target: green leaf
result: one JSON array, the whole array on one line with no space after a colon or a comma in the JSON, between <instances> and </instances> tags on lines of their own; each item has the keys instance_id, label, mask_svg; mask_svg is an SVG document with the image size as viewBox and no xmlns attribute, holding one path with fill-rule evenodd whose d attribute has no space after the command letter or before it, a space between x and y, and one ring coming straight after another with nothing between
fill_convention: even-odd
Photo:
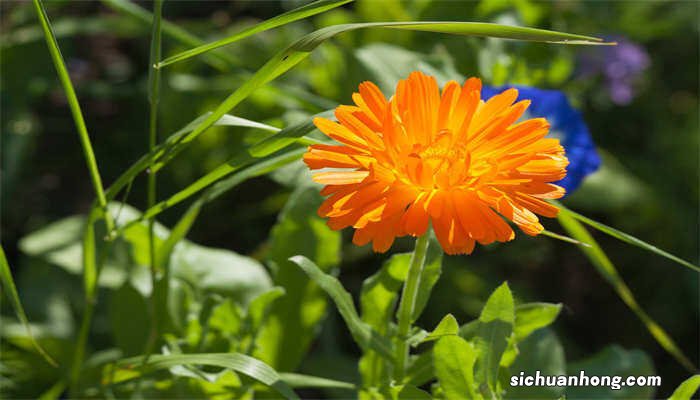
<instances>
[{"instance_id":1,"label":"green leaf","mask_svg":"<svg viewBox=\"0 0 700 400\"><path fill-rule=\"evenodd\" d=\"M694 375L683 382L673 393L668 400L690 400L693 395L697 392L700 387L700 375Z\"/></svg>"},{"instance_id":2,"label":"green leaf","mask_svg":"<svg viewBox=\"0 0 700 400\"><path fill-rule=\"evenodd\" d=\"M188 242L184 242L174 251L171 262L171 272L172 276L188 282L194 286L211 293L217 293L228 297L232 297L242 304L248 304L251 300L272 287L272 282L264 266L253 258L243 256L228 250L212 248L198 245Z\"/></svg>"},{"instance_id":3,"label":"green leaf","mask_svg":"<svg viewBox=\"0 0 700 400\"><path fill-rule=\"evenodd\" d=\"M700 272L700 266L693 264L641 240L633 236L579 214L565 207L556 201L555 203L560 209L560 215L564 215L573 218L586 224L602 232L618 239L624 242L638 247L668 259L693 270Z\"/></svg>"},{"instance_id":4,"label":"green leaf","mask_svg":"<svg viewBox=\"0 0 700 400\"><path fill-rule=\"evenodd\" d=\"M466 397L470 399L480 399L483 397L476 390L476 384L474 372L474 368L477 357L477 351L470 343L458 336L445 336L438 340L433 349L433 361L435 373L442 389L447 399L461 399Z\"/></svg>"},{"instance_id":5,"label":"green leaf","mask_svg":"<svg viewBox=\"0 0 700 400\"><path fill-rule=\"evenodd\" d=\"M519 305L515 308L515 323L514 332L515 340L519 342L525 339L534 331L548 326L554 322L560 313L562 305L549 303L527 303Z\"/></svg>"},{"instance_id":6,"label":"green leaf","mask_svg":"<svg viewBox=\"0 0 700 400\"><path fill-rule=\"evenodd\" d=\"M111 294L109 305L109 315L111 326L111 332L114 337L114 342L124 353L124 355L129 356L142 353L145 348L149 333L150 327L150 320L148 302L141 292L135 289L129 282L125 282L123 286Z\"/></svg>"},{"instance_id":7,"label":"green leaf","mask_svg":"<svg viewBox=\"0 0 700 400\"><path fill-rule=\"evenodd\" d=\"M398 297L398 293L407 275L411 254L395 254L383 264L379 271L365 280L362 286L360 298L361 319L382 335L387 334ZM380 386L389 376L388 366L383 358L374 351L369 350L364 352L359 364L359 368L364 386Z\"/></svg>"},{"instance_id":8,"label":"green leaf","mask_svg":"<svg viewBox=\"0 0 700 400\"><path fill-rule=\"evenodd\" d=\"M445 336L457 336L459 331L459 326L457 321L452 314L447 314L440 322L436 328L426 337L422 341L422 343L437 340Z\"/></svg>"},{"instance_id":9,"label":"green leaf","mask_svg":"<svg viewBox=\"0 0 700 400\"><path fill-rule=\"evenodd\" d=\"M365 280L362 286L360 297L360 304L362 320L370 325L379 332L383 334L386 333L397 301L399 291L402 285L405 280L411 255L408 253L394 255L384 263L379 271Z\"/></svg>"},{"instance_id":10,"label":"green leaf","mask_svg":"<svg viewBox=\"0 0 700 400\"><path fill-rule=\"evenodd\" d=\"M325 273L321 270L312 262L304 256L295 256L289 259L296 264L331 297L344 320L357 344L363 349L372 349L390 360L393 358L390 341L372 329L372 327L361 320L355 308L351 295L345 290L340 282L334 277Z\"/></svg>"},{"instance_id":11,"label":"green leaf","mask_svg":"<svg viewBox=\"0 0 700 400\"><path fill-rule=\"evenodd\" d=\"M291 195L271 232L267 259L272 270L274 284L285 289L286 295L274 303L258 336L257 347L253 354L278 369L284 371L291 371L296 369L318 331L317 327L326 313L327 298L321 289L302 271L293 263L287 259L300 253L311 259L324 271L328 271L340 262L341 233L332 230L315 213L322 200L317 188L298 188Z\"/></svg>"},{"instance_id":12,"label":"green leaf","mask_svg":"<svg viewBox=\"0 0 700 400\"><path fill-rule=\"evenodd\" d=\"M512 340L509 341L508 347L501 360L501 367L509 367L515 360L519 353L518 344L524 340L535 331L551 324L557 317L561 309L561 304L541 303L527 303L515 307L515 325Z\"/></svg>"},{"instance_id":13,"label":"green leaf","mask_svg":"<svg viewBox=\"0 0 700 400\"><path fill-rule=\"evenodd\" d=\"M648 377L656 375L651 358L641 350L626 350L616 345L612 345L591 357L574 363L570 363L567 367L567 376L579 376L582 370L586 376L644 376ZM652 386L623 386L617 390L604 386L571 386L566 388L565 395L567 399L584 399L601 398L613 400L618 399L653 399L656 389Z\"/></svg>"},{"instance_id":14,"label":"green leaf","mask_svg":"<svg viewBox=\"0 0 700 400\"><path fill-rule=\"evenodd\" d=\"M433 364L433 351L430 349L414 357L413 358L406 371L407 382L417 386L421 386L430 381L434 377Z\"/></svg>"},{"instance_id":15,"label":"green leaf","mask_svg":"<svg viewBox=\"0 0 700 400\"><path fill-rule=\"evenodd\" d=\"M0 280L3 291L7 296L11 303L17 317L24 327L34 349L50 364L57 368L57 364L53 359L38 343L34 337L27 317L19 297L3 248L0 245Z\"/></svg>"},{"instance_id":16,"label":"green leaf","mask_svg":"<svg viewBox=\"0 0 700 400\"><path fill-rule=\"evenodd\" d=\"M262 324L272 304L279 298L285 295L285 290L281 287L274 287L269 290L261 294L250 302L247 312L247 318L249 319L252 331L256 332Z\"/></svg>"},{"instance_id":17,"label":"green leaf","mask_svg":"<svg viewBox=\"0 0 700 400\"><path fill-rule=\"evenodd\" d=\"M478 326L474 340L479 356L475 367L476 379L481 385L481 389L486 397L499 396L498 377L501 359L508 345L513 329L515 318L515 311L513 298L506 281L490 295L481 313L478 322Z\"/></svg>"},{"instance_id":18,"label":"green leaf","mask_svg":"<svg viewBox=\"0 0 700 400\"><path fill-rule=\"evenodd\" d=\"M295 399L299 398L274 369L260 360L238 353L210 353L206 354L185 354L151 355L145 363L142 356L117 361L116 367L139 371L145 373L163 369L168 369L174 366L183 365L205 365L226 368L248 376L274 389L287 399ZM124 378L131 379L136 378L133 373Z\"/></svg>"},{"instance_id":19,"label":"green leaf","mask_svg":"<svg viewBox=\"0 0 700 400\"><path fill-rule=\"evenodd\" d=\"M281 379L293 388L320 388L343 389L353 390L357 388L353 383L323 378L314 376L292 373L280 373Z\"/></svg>"},{"instance_id":20,"label":"green leaf","mask_svg":"<svg viewBox=\"0 0 700 400\"><path fill-rule=\"evenodd\" d=\"M581 247L581 251L585 254L604 279L609 282L618 295L643 323L650 333L659 344L681 364L691 371L697 370L694 365L665 330L644 311L635 298L632 292L619 274L615 266L592 236L580 222L567 212L559 212L558 220L571 236L590 244L590 247Z\"/></svg>"},{"instance_id":21,"label":"green leaf","mask_svg":"<svg viewBox=\"0 0 700 400\"><path fill-rule=\"evenodd\" d=\"M159 68L181 61L185 60L226 45L230 44L254 34L280 26L311 16L330 10L352 1L353 0L319 0L279 15L255 25L241 31L233 35L177 54L167 58L158 64Z\"/></svg>"},{"instance_id":22,"label":"green leaf","mask_svg":"<svg viewBox=\"0 0 700 400\"><path fill-rule=\"evenodd\" d=\"M523 376L534 376L538 370L541 375L552 376L559 376L566 375L566 361L563 346L554 332L549 329L540 329L517 345L520 352L509 370L514 374L508 380L519 378L521 371ZM531 399L558 398L564 393L564 387L528 386L510 386L506 386L506 399Z\"/></svg>"}]
</instances>

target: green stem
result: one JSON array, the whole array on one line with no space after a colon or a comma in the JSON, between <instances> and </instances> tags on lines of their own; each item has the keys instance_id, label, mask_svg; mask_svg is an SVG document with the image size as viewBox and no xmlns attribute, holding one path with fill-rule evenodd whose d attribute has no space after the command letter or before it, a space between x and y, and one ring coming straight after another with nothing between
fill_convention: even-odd
<instances>
[{"instance_id":1,"label":"green stem","mask_svg":"<svg viewBox=\"0 0 700 400\"><path fill-rule=\"evenodd\" d=\"M398 342L396 348L394 374L394 380L399 384L403 380L407 364L409 349L406 340L410 332L415 308L420 281L425 261L429 240L429 236L427 233L417 238L415 248L410 260L408 273L405 284L404 284L399 307L397 314L398 324Z\"/></svg>"},{"instance_id":2,"label":"green stem","mask_svg":"<svg viewBox=\"0 0 700 400\"><path fill-rule=\"evenodd\" d=\"M157 130L158 106L160 95L160 86L161 72L153 66L161 59L161 25L163 0L156 0L154 4L153 24L149 68L149 88L148 95L150 107L149 124L149 151L153 151L157 144ZM149 239L149 263L152 287L151 298L151 330L147 344L145 363L150 355L158 335L159 324L158 299L157 258L156 253L154 232L155 220L152 216L148 219ZM148 209L156 204L156 171L150 170L148 176Z\"/></svg>"},{"instance_id":3,"label":"green stem","mask_svg":"<svg viewBox=\"0 0 700 400\"><path fill-rule=\"evenodd\" d=\"M105 218L108 233L112 232L114 224L107 210L107 202L94 153L84 119L78 100L62 55L48 18L40 0L33 0L34 5L40 21L51 57L62 85L76 126L91 180L99 204L105 212Z\"/></svg>"}]
</instances>

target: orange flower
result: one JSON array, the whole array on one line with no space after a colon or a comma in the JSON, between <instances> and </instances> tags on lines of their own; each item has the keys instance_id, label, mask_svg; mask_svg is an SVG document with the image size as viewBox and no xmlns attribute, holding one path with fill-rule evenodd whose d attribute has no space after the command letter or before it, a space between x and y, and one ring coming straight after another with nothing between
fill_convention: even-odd
<instances>
[{"instance_id":1,"label":"orange flower","mask_svg":"<svg viewBox=\"0 0 700 400\"><path fill-rule=\"evenodd\" d=\"M476 241L483 244L513 240L514 232L502 216L511 221L527 234L536 235L544 229L536 215L555 217L559 209L543 200L561 198L565 189L550 183L564 178L568 161L558 140L545 137L550 126L543 117L517 122L531 102L526 100L513 104L518 95L517 89L509 89L484 102L481 98L481 80L472 77L461 86L455 81L448 82L440 93L435 79L420 72L413 72L407 79L399 82L394 96L388 100L372 82L363 82L352 96L355 106L341 105L335 111L338 123L320 117L313 120L318 129L342 144L338 145L312 144L303 158L310 169L333 168L314 174L314 181L326 185L321 194L328 197L317 211L333 230L355 227L353 242L360 246L372 241L374 251L385 252L397 237L406 235L419 236L427 232L430 221L445 252L449 254L472 253Z\"/></svg>"}]
</instances>

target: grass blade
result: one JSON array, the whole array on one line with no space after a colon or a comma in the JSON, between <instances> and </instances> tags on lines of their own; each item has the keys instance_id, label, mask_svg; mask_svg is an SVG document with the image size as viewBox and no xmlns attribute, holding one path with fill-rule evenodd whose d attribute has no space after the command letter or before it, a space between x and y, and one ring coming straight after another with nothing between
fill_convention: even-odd
<instances>
[{"instance_id":1,"label":"grass blade","mask_svg":"<svg viewBox=\"0 0 700 400\"><path fill-rule=\"evenodd\" d=\"M539 232L543 235L546 236L565 242L577 245L586 247L590 247L591 246L586 243L584 243L564 235L559 234L546 230L541 231L543 232Z\"/></svg>"},{"instance_id":2,"label":"grass blade","mask_svg":"<svg viewBox=\"0 0 700 400\"><path fill-rule=\"evenodd\" d=\"M342 389L355 390L356 386L352 383L339 381L325 378L293 373L280 373L281 379L293 388L323 388Z\"/></svg>"},{"instance_id":3,"label":"grass blade","mask_svg":"<svg viewBox=\"0 0 700 400\"><path fill-rule=\"evenodd\" d=\"M150 26L153 19L153 14L131 1L127 0L102 0L102 3L114 10L129 15L147 25ZM178 42L188 47L197 47L205 44L206 42L177 25L166 20L162 20L162 32L166 35ZM205 55L204 61L221 72L229 70L231 66L236 66L241 63L233 56L225 52L217 51Z\"/></svg>"},{"instance_id":4,"label":"grass blade","mask_svg":"<svg viewBox=\"0 0 700 400\"><path fill-rule=\"evenodd\" d=\"M287 48L276 54L249 79L228 97L203 121L189 133L179 140L181 145L162 157L156 168L160 168L184 149L186 145L210 127L224 115L232 110L258 88L281 75L302 61L316 48L327 40L341 33L364 28L386 28L403 29L455 34L469 36L488 36L514 39L557 43L600 44L601 40L596 38L530 28L517 27L494 24L463 22L376 22L372 23L343 24L326 27L310 33L297 40Z\"/></svg>"},{"instance_id":5,"label":"grass blade","mask_svg":"<svg viewBox=\"0 0 700 400\"><path fill-rule=\"evenodd\" d=\"M111 231L113 226L109 215L106 211L107 202L93 149L78 100L62 55L46 13L40 1L41 0L33 0L34 5L41 24L49 51L60 81L62 85L76 126L91 180L99 205L105 210L105 214L108 230Z\"/></svg>"},{"instance_id":6,"label":"grass blade","mask_svg":"<svg viewBox=\"0 0 700 400\"><path fill-rule=\"evenodd\" d=\"M667 332L646 313L637 302L632 292L619 274L615 266L592 236L581 223L568 212L560 212L558 220L571 236L590 245L590 247L581 247L581 249L602 276L611 284L618 295L623 301L645 325L647 329L657 342L682 365L691 371L695 371L696 367L683 353Z\"/></svg>"},{"instance_id":7,"label":"grass blade","mask_svg":"<svg viewBox=\"0 0 700 400\"><path fill-rule=\"evenodd\" d=\"M132 225L157 215L192 196L205 188L208 188L192 205L177 224L173 232L178 232L178 235L167 239L168 246L173 246L186 235L197 216L202 205L214 199L248 179L266 174L299 159L306 150L302 148L274 154L255 163L223 180L217 181L223 177L244 167L243 163L238 164L245 156L237 157L201 178L196 182L167 199L144 211L140 218L131 221L120 228L119 233ZM160 259L164 261L167 257L165 247Z\"/></svg>"},{"instance_id":8,"label":"grass blade","mask_svg":"<svg viewBox=\"0 0 700 400\"><path fill-rule=\"evenodd\" d=\"M306 257L302 256L295 256L288 259L296 264L331 297L349 329L355 341L364 349L371 349L382 355L386 358L390 360L394 358L391 348L391 345L387 338L381 336L366 323L361 320L354 305L351 295L345 290L340 282L334 277L325 273Z\"/></svg>"},{"instance_id":9,"label":"grass blade","mask_svg":"<svg viewBox=\"0 0 700 400\"><path fill-rule=\"evenodd\" d=\"M36 351L52 366L57 367L58 365L48 353L41 347L33 336L29 322L21 303L19 297L3 248L0 245L0 282L3 289L10 301L17 317L20 321L26 330L28 337Z\"/></svg>"},{"instance_id":10,"label":"grass blade","mask_svg":"<svg viewBox=\"0 0 700 400\"><path fill-rule=\"evenodd\" d=\"M255 34L261 32L327 11L353 1L351 0L319 0L279 15L248 28L231 36L218 40L214 42L202 45L167 58L159 63L159 67L163 67L174 63L188 59L207 52L235 42Z\"/></svg>"},{"instance_id":11,"label":"grass blade","mask_svg":"<svg viewBox=\"0 0 700 400\"><path fill-rule=\"evenodd\" d=\"M295 400L299 398L290 387L273 368L258 359L239 353L209 353L205 354L184 354L152 355L144 364L144 357L140 356L121 360L116 363L116 368L125 368L131 370L140 370L144 373L165 369L180 365L203 365L227 368L248 376L278 391L284 398Z\"/></svg>"},{"instance_id":12,"label":"grass blade","mask_svg":"<svg viewBox=\"0 0 700 400\"><path fill-rule=\"evenodd\" d=\"M108 200L113 200L119 192L131 182L139 174L148 169L151 164L161 156L172 149L184 135L192 131L200 122L205 120L211 113L206 113L192 121L184 127L170 135L164 142L154 148L154 150L143 156L135 162L112 183L112 185L107 189L106 194ZM213 125L220 126L232 126L256 128L276 132L280 129L271 126L247 119L225 114Z\"/></svg>"},{"instance_id":13,"label":"grass blade","mask_svg":"<svg viewBox=\"0 0 700 400\"><path fill-rule=\"evenodd\" d=\"M637 238L633 236L611 227L593 220L569 209L557 203L557 206L560 207L562 213L588 225L602 232L618 239L624 242L638 247L668 259L693 270L700 272L700 266L691 263Z\"/></svg>"}]
</instances>

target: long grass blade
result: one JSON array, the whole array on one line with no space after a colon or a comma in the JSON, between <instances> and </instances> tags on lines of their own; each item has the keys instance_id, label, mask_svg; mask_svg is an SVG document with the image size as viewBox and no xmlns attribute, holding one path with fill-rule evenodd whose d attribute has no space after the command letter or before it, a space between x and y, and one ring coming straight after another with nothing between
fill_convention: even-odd
<instances>
[{"instance_id":1,"label":"long grass blade","mask_svg":"<svg viewBox=\"0 0 700 400\"><path fill-rule=\"evenodd\" d=\"M700 266L691 263L637 238L633 236L584 216L569 209L557 203L562 213L588 225L595 229L629 244L633 245L668 259L693 270L700 272Z\"/></svg>"},{"instance_id":2,"label":"long grass blade","mask_svg":"<svg viewBox=\"0 0 700 400\"><path fill-rule=\"evenodd\" d=\"M284 398L295 400L299 398L290 387L273 368L258 359L240 353L210 353L206 354L182 354L152 355L143 367L143 356L126 359L117 362L115 367L133 370L139 370L144 373L165 369L180 365L202 365L226 368L248 376L278 391Z\"/></svg>"},{"instance_id":3,"label":"long grass blade","mask_svg":"<svg viewBox=\"0 0 700 400\"><path fill-rule=\"evenodd\" d=\"M249 160L246 156L247 152L243 152L226 163L203 177L191 185L145 211L140 218L133 220L121 227L118 231L123 231L132 225L140 222L145 219L154 217L162 212L196 194L202 190L208 188L196 202L204 202L200 204L194 203L192 207L198 207L216 198L246 180L254 177L263 175L299 159L306 149L302 148L277 153L264 158L242 170L246 166ZM222 178L238 170L242 171L232 175L226 179ZM198 212L189 209L186 214ZM197 215L187 217L192 219Z\"/></svg>"},{"instance_id":4,"label":"long grass blade","mask_svg":"<svg viewBox=\"0 0 700 400\"><path fill-rule=\"evenodd\" d=\"M42 27L48 48L60 81L63 87L77 130L93 187L99 204L106 211L107 202L93 149L89 136L80 105L59 47L48 18L40 0L33 0L34 5ZM112 231L112 222L109 214L105 212L106 221L108 226L108 231Z\"/></svg>"},{"instance_id":5,"label":"long grass blade","mask_svg":"<svg viewBox=\"0 0 700 400\"><path fill-rule=\"evenodd\" d=\"M127 0L102 0L102 3L116 11L129 15L135 19L149 26L153 20L153 14L140 6L134 2ZM207 43L200 38L177 25L166 20L162 20L162 32L169 37L187 47L198 47ZM215 51L204 56L203 61L220 71L228 71L230 67L240 65L240 62L230 54L222 51Z\"/></svg>"},{"instance_id":6,"label":"long grass blade","mask_svg":"<svg viewBox=\"0 0 700 400\"><path fill-rule=\"evenodd\" d=\"M302 19L324 12L351 2L353 0L318 0L272 18L243 30L233 35L177 54L167 58L159 63L159 67L162 67L197 56L206 52L228 45L257 33L271 29Z\"/></svg>"},{"instance_id":7,"label":"long grass blade","mask_svg":"<svg viewBox=\"0 0 700 400\"><path fill-rule=\"evenodd\" d=\"M581 251L586 255L599 272L612 286L618 295L642 322L650 333L660 345L682 365L690 371L696 371L697 369L664 329L649 316L639 305L630 289L619 274L615 266L592 236L580 222L569 213L560 212L558 220L567 232L573 237L590 245L589 247L581 247Z\"/></svg>"},{"instance_id":8,"label":"long grass blade","mask_svg":"<svg viewBox=\"0 0 700 400\"><path fill-rule=\"evenodd\" d=\"M581 246L590 247L590 245L564 235L559 234L546 230L542 230L544 231L540 232L542 235L550 237L554 239L573 244Z\"/></svg>"},{"instance_id":9,"label":"long grass blade","mask_svg":"<svg viewBox=\"0 0 700 400\"><path fill-rule=\"evenodd\" d=\"M157 146L151 151L137 160L112 183L106 192L107 199L111 201L123 189L137 176L142 172L149 169L153 162L161 156L172 149L183 136L193 130L200 122L205 120L211 113L207 113L195 119L184 127L170 135L165 141ZM279 131L279 129L268 125L246 119L225 114L213 125L220 126L230 126L247 127L267 130L273 132Z\"/></svg>"},{"instance_id":10,"label":"long grass blade","mask_svg":"<svg viewBox=\"0 0 700 400\"><path fill-rule=\"evenodd\" d=\"M48 363L54 367L58 366L51 356L39 345L32 333L30 324L20 300L3 248L0 245L0 282L3 290L9 299L17 317L25 328L28 337L32 345L35 349Z\"/></svg>"},{"instance_id":11,"label":"long grass blade","mask_svg":"<svg viewBox=\"0 0 700 400\"><path fill-rule=\"evenodd\" d=\"M310 33L297 40L287 48L276 54L249 79L228 97L203 121L189 133L180 139L180 145L162 157L156 168L160 168L185 148L187 144L209 128L225 114L229 112L258 88L281 75L302 61L316 48L327 40L341 33L364 28L389 28L415 30L471 36L484 36L556 43L601 44L601 39L591 37L537 29L517 27L494 24L462 22L377 22L373 23L342 24L326 27Z\"/></svg>"},{"instance_id":12,"label":"long grass blade","mask_svg":"<svg viewBox=\"0 0 700 400\"><path fill-rule=\"evenodd\" d=\"M325 388L342 389L355 390L356 388L355 384L347 382L340 381L319 377L293 373L280 373L280 377L293 388Z\"/></svg>"}]
</instances>

